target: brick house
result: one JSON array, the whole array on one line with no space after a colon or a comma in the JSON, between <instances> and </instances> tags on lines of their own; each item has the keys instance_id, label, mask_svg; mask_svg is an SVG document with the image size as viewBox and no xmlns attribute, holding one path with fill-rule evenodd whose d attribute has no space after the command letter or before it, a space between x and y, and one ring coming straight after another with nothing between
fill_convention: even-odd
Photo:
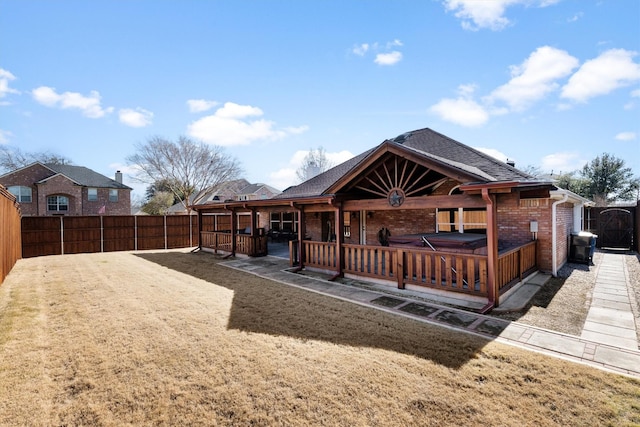
<instances>
[{"instance_id":1,"label":"brick house","mask_svg":"<svg viewBox=\"0 0 640 427\"><path fill-rule=\"evenodd\" d=\"M0 176L0 184L4 185L18 200L23 216L52 216L67 215L71 216L92 215L131 215L130 193L132 188L122 184L122 173L116 172L114 180L85 167L68 165L46 164L36 162L27 166Z\"/></svg>"},{"instance_id":2,"label":"brick house","mask_svg":"<svg viewBox=\"0 0 640 427\"><path fill-rule=\"evenodd\" d=\"M268 200L282 192L264 183L251 183L245 179L241 178L236 180L226 181L190 197L190 205L199 205L213 203L222 203L230 201ZM182 203L176 203L168 209L168 214L176 215L177 214L186 214L187 211Z\"/></svg>"},{"instance_id":3,"label":"brick house","mask_svg":"<svg viewBox=\"0 0 640 427\"><path fill-rule=\"evenodd\" d=\"M224 208L235 215L260 210L291 218L289 226L298 239L290 247L291 265L334 272L335 277L350 275L427 293L454 294L486 302L487 311L498 305L501 298L537 271L555 273L568 260L570 235L582 228L583 209L592 202L557 186L552 181L534 177L494 158L430 129L419 129L384 141L377 146L298 185L289 188L271 200L225 204ZM224 241L233 254L238 247L233 240L217 240L205 229L201 229L201 243ZM220 208L212 205L195 206L200 216L209 214ZM256 244L242 243L242 248L264 248L256 234Z\"/></svg>"}]
</instances>

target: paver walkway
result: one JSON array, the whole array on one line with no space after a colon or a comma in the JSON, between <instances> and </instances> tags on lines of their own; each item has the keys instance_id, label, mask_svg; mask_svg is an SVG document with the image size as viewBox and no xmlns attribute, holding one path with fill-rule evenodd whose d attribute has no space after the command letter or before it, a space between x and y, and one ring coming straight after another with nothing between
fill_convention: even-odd
<instances>
[{"instance_id":1,"label":"paver walkway","mask_svg":"<svg viewBox=\"0 0 640 427\"><path fill-rule=\"evenodd\" d=\"M595 286L593 290L592 302L581 336L585 339L600 343L608 344L619 347L637 350L638 346L635 321L631 306L630 291L628 283L628 274L623 256L604 252L597 266Z\"/></svg>"},{"instance_id":2,"label":"paver walkway","mask_svg":"<svg viewBox=\"0 0 640 427\"><path fill-rule=\"evenodd\" d=\"M577 337L548 330L436 304L412 299L411 295L403 296L391 295L364 288L332 282L287 271L289 267L288 260L270 256L258 258L237 258L221 264L289 285L298 287L358 304L372 307L425 322L463 331L508 344L619 373L640 378L640 351L636 348L626 348L607 342L603 342L584 337ZM602 269L603 280L608 267ZM603 267L607 266L609 262L603 262Z\"/></svg>"}]
</instances>

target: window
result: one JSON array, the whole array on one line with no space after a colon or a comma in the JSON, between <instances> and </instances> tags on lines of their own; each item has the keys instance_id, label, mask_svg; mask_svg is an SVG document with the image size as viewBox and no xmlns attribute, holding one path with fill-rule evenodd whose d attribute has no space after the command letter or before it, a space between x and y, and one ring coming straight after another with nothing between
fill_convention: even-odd
<instances>
[{"instance_id":1,"label":"window","mask_svg":"<svg viewBox=\"0 0 640 427\"><path fill-rule=\"evenodd\" d=\"M344 237L351 237L351 228L350 224L351 214L350 212L343 212L343 219L344 223L343 227L344 233L343 232Z\"/></svg>"},{"instance_id":2,"label":"window","mask_svg":"<svg viewBox=\"0 0 640 427\"><path fill-rule=\"evenodd\" d=\"M68 197L64 196L47 196L47 201L48 211L68 211L69 201Z\"/></svg>"},{"instance_id":3,"label":"window","mask_svg":"<svg viewBox=\"0 0 640 427\"><path fill-rule=\"evenodd\" d=\"M276 231L280 231L280 213L278 212L272 212L270 216L270 230Z\"/></svg>"},{"instance_id":4,"label":"window","mask_svg":"<svg viewBox=\"0 0 640 427\"><path fill-rule=\"evenodd\" d=\"M7 188L9 192L14 195L19 203L32 203L32 190L30 187L22 186L11 186Z\"/></svg>"},{"instance_id":5,"label":"window","mask_svg":"<svg viewBox=\"0 0 640 427\"><path fill-rule=\"evenodd\" d=\"M459 208L455 209L437 209L437 232L473 232L486 233L486 210L482 208L478 209L470 209Z\"/></svg>"},{"instance_id":6,"label":"window","mask_svg":"<svg viewBox=\"0 0 640 427\"><path fill-rule=\"evenodd\" d=\"M116 189L110 189L109 192L109 201L112 202L117 202L118 200L118 190Z\"/></svg>"},{"instance_id":7,"label":"window","mask_svg":"<svg viewBox=\"0 0 640 427\"><path fill-rule=\"evenodd\" d=\"M97 188L88 188L88 201L97 201L98 199Z\"/></svg>"}]
</instances>

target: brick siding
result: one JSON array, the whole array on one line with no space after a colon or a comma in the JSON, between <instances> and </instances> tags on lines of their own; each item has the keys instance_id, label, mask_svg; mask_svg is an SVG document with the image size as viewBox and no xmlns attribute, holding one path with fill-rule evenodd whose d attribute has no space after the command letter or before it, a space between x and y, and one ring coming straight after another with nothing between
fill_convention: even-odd
<instances>
[{"instance_id":1,"label":"brick siding","mask_svg":"<svg viewBox=\"0 0 640 427\"><path fill-rule=\"evenodd\" d=\"M36 183L54 175L53 171L37 163L0 178L0 183L6 187L18 185L32 188L32 203L20 203L22 216L77 215L100 215L100 210L104 205L105 209L104 215L131 215L130 189L118 189L118 202L109 202L109 188L97 188L98 201L88 201L88 188L77 184L62 175L55 176L39 184ZM69 210L60 212L48 210L47 197L55 195L65 196L69 198Z\"/></svg>"}]
</instances>

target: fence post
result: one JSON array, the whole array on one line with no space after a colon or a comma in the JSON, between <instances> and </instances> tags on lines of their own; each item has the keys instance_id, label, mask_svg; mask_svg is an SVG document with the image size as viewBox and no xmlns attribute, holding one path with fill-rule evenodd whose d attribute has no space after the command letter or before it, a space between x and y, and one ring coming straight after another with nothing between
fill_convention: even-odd
<instances>
[{"instance_id":1,"label":"fence post","mask_svg":"<svg viewBox=\"0 0 640 427\"><path fill-rule=\"evenodd\" d=\"M100 242L101 252L104 252L104 234L103 217L104 216L100 215Z\"/></svg>"},{"instance_id":2,"label":"fence post","mask_svg":"<svg viewBox=\"0 0 640 427\"><path fill-rule=\"evenodd\" d=\"M166 251L167 247L167 216L165 215L163 216L164 226L164 248Z\"/></svg>"},{"instance_id":3,"label":"fence post","mask_svg":"<svg viewBox=\"0 0 640 427\"><path fill-rule=\"evenodd\" d=\"M61 240L61 254L64 255L64 220L63 222L64 217L62 216L60 216L60 222Z\"/></svg>"},{"instance_id":4,"label":"fence post","mask_svg":"<svg viewBox=\"0 0 640 427\"><path fill-rule=\"evenodd\" d=\"M138 241L137 224L137 216L134 216L134 250L138 251Z\"/></svg>"}]
</instances>

